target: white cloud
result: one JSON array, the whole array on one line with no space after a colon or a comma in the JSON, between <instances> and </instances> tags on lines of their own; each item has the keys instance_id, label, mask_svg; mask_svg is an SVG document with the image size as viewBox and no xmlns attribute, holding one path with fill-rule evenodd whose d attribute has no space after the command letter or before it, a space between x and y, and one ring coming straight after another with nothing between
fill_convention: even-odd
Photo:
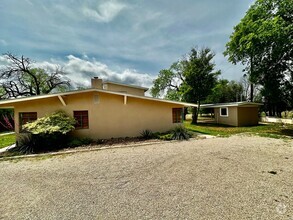
<instances>
[{"instance_id":1,"label":"white cloud","mask_svg":"<svg viewBox=\"0 0 293 220\"><path fill-rule=\"evenodd\" d=\"M73 55L68 55L67 60L63 61L59 60L55 60L36 62L32 64L32 68L41 68L46 70L50 72L56 70L57 67L62 69L62 71L66 73L65 77L70 79L72 86L75 87L81 86L84 87L90 87L90 82L92 77L98 77L104 80L112 81L116 82L121 83L146 87L150 88L152 86L152 82L154 78L149 75L144 73L140 73L135 70L127 69L120 71L122 72L115 71L110 68L105 64L98 61L94 58L89 59L87 55L85 54L83 55L87 57L87 59L79 58ZM0 68L4 68L9 64L7 60L4 56L0 56Z\"/></svg>"},{"instance_id":2,"label":"white cloud","mask_svg":"<svg viewBox=\"0 0 293 220\"><path fill-rule=\"evenodd\" d=\"M89 58L85 59L79 58L73 55L68 55L66 61L61 61L51 60L49 63L48 61L35 63L34 65L38 67L50 70L54 70L58 66L62 67L62 70L66 73L66 77L70 79L73 86L90 86L90 78L97 76L105 80L113 81L123 83L141 86L148 87L152 85L153 78L149 74L140 73L135 70L126 69L121 72L118 72L111 69L106 65L102 63L97 61L93 58L89 60Z\"/></svg>"},{"instance_id":3,"label":"white cloud","mask_svg":"<svg viewBox=\"0 0 293 220\"><path fill-rule=\"evenodd\" d=\"M116 2L107 2L100 4L97 9L98 10L91 9L87 7L84 7L83 10L83 14L88 17L92 19L97 22L104 22L106 23L112 21L126 6L126 5Z\"/></svg>"}]
</instances>

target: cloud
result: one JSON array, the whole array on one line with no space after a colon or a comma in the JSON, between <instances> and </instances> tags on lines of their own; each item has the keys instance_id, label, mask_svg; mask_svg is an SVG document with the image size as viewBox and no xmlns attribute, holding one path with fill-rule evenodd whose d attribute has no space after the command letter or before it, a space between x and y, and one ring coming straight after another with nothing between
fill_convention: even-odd
<instances>
[{"instance_id":1,"label":"cloud","mask_svg":"<svg viewBox=\"0 0 293 220\"><path fill-rule=\"evenodd\" d=\"M136 70L126 69L120 72L110 69L107 65L102 63L98 61L94 58L88 59L85 54L82 59L73 55L68 55L66 61L54 60L42 62L37 62L33 66L45 69L50 71L55 70L56 67L62 67L62 70L66 73L66 77L70 79L73 86L76 87L81 86L90 87L90 79L93 77L97 77L101 78L105 80L128 84L141 86L146 87L150 87L154 78L147 74L137 72ZM1 56L0 59L1 62Z\"/></svg>"},{"instance_id":2,"label":"cloud","mask_svg":"<svg viewBox=\"0 0 293 220\"><path fill-rule=\"evenodd\" d=\"M83 14L89 18L90 18L97 22L103 22L107 23L113 20L126 6L126 5L116 2L109 1L104 3L103 3L98 6L97 10L96 10L86 7L83 8Z\"/></svg>"},{"instance_id":3,"label":"cloud","mask_svg":"<svg viewBox=\"0 0 293 220\"><path fill-rule=\"evenodd\" d=\"M35 60L46 61L53 57L57 61L77 63L79 61L74 59L70 61L67 55L71 54L83 60L83 68L94 69L98 66L102 69L105 64L107 68L103 69L110 76L111 71L121 74L126 80L127 70L136 74L147 73L155 77L161 69L167 68L189 51L193 46L209 46L216 54L216 69L223 69L223 77L230 79L238 79L242 74L241 69L227 62L227 58L222 54L233 30L233 26L238 23L253 0L243 0L236 4L234 0L219 1L215 0L198 1L184 0L180 1L174 0L148 1L126 0L107 0L57 1L37 1L33 0L19 1L17 8L12 0L3 0L5 6L0 7L0 13L2 17L0 39L6 39L9 44L5 46L0 42L3 49L2 53L8 50L15 54L27 56ZM99 72L102 76L103 71ZM118 76L117 80L121 80Z\"/></svg>"},{"instance_id":4,"label":"cloud","mask_svg":"<svg viewBox=\"0 0 293 220\"><path fill-rule=\"evenodd\" d=\"M36 62L32 64L31 68L40 68L44 69L49 72L54 71L60 67L65 74L65 78L70 80L73 88L80 87L90 87L90 79L94 77L99 77L106 81L111 81L133 85L141 86L151 88L154 78L148 74L138 72L132 69L125 69L121 71L115 71L110 68L105 64L98 61L94 58L89 58L85 53L82 58L77 57L73 55L68 55L66 61L53 59L46 61ZM0 56L0 69L6 67L9 63L4 56Z\"/></svg>"}]
</instances>

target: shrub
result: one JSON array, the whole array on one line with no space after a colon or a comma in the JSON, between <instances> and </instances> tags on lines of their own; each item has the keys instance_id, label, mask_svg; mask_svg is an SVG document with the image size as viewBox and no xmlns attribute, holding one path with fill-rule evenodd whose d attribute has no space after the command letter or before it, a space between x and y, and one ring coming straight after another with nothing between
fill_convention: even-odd
<instances>
[{"instance_id":1,"label":"shrub","mask_svg":"<svg viewBox=\"0 0 293 220\"><path fill-rule=\"evenodd\" d=\"M166 140L172 140L172 134L171 133L168 133L166 134L161 135L160 134L159 139Z\"/></svg>"},{"instance_id":2,"label":"shrub","mask_svg":"<svg viewBox=\"0 0 293 220\"><path fill-rule=\"evenodd\" d=\"M25 132L18 135L16 139L16 146L13 150L24 154L33 153L37 153L41 152L54 150L65 146L68 139L66 134L74 129L75 119L72 118L66 115L66 113L62 111L58 111L44 117L40 118L33 122L25 124L23 128Z\"/></svg>"},{"instance_id":3,"label":"shrub","mask_svg":"<svg viewBox=\"0 0 293 220\"><path fill-rule=\"evenodd\" d=\"M260 113L261 118L262 117L266 117L266 113L264 111Z\"/></svg>"},{"instance_id":4,"label":"shrub","mask_svg":"<svg viewBox=\"0 0 293 220\"><path fill-rule=\"evenodd\" d=\"M35 153L36 147L36 142L32 136L32 134L30 133L21 133L17 135L16 140L16 147L14 148L9 149L10 152L18 152L22 154L28 154Z\"/></svg>"},{"instance_id":5,"label":"shrub","mask_svg":"<svg viewBox=\"0 0 293 220\"><path fill-rule=\"evenodd\" d=\"M178 125L180 126L176 126L172 131L171 129L172 139L175 140L188 140L190 136L187 130L184 126Z\"/></svg>"},{"instance_id":6,"label":"shrub","mask_svg":"<svg viewBox=\"0 0 293 220\"><path fill-rule=\"evenodd\" d=\"M69 147L76 147L84 145L88 145L94 142L93 141L93 140L89 138L85 138L71 137L68 142L67 145Z\"/></svg>"},{"instance_id":7,"label":"shrub","mask_svg":"<svg viewBox=\"0 0 293 220\"><path fill-rule=\"evenodd\" d=\"M284 111L281 113L281 117L287 119L292 119L293 117L293 111Z\"/></svg>"},{"instance_id":8,"label":"shrub","mask_svg":"<svg viewBox=\"0 0 293 220\"><path fill-rule=\"evenodd\" d=\"M36 121L23 125L23 129L33 134L55 134L57 133L66 134L76 128L74 126L76 122L74 118L67 116L66 112L60 111L58 111L51 114L41 118L38 118Z\"/></svg>"},{"instance_id":9,"label":"shrub","mask_svg":"<svg viewBox=\"0 0 293 220\"><path fill-rule=\"evenodd\" d=\"M144 129L141 133L141 136L142 138L148 140L146 139L150 139L154 138L154 135L152 131L148 129L145 130Z\"/></svg>"}]
</instances>

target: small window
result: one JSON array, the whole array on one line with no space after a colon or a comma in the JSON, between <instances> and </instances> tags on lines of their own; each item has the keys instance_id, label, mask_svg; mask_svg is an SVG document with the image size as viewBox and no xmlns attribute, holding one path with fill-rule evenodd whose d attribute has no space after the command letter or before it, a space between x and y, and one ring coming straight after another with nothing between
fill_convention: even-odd
<instances>
[{"instance_id":1,"label":"small window","mask_svg":"<svg viewBox=\"0 0 293 220\"><path fill-rule=\"evenodd\" d=\"M22 126L27 123L32 122L36 120L37 120L37 112L22 112L20 113L19 114L19 120L20 130L22 130Z\"/></svg>"},{"instance_id":2,"label":"small window","mask_svg":"<svg viewBox=\"0 0 293 220\"><path fill-rule=\"evenodd\" d=\"M182 121L182 108L174 108L172 109L173 123L181 123Z\"/></svg>"},{"instance_id":3,"label":"small window","mask_svg":"<svg viewBox=\"0 0 293 220\"><path fill-rule=\"evenodd\" d=\"M89 128L88 113L88 111L74 111L74 117L77 122L75 126L76 129L85 129Z\"/></svg>"},{"instance_id":4,"label":"small window","mask_svg":"<svg viewBox=\"0 0 293 220\"><path fill-rule=\"evenodd\" d=\"M228 117L228 108L220 108L220 116L224 117Z\"/></svg>"}]
</instances>

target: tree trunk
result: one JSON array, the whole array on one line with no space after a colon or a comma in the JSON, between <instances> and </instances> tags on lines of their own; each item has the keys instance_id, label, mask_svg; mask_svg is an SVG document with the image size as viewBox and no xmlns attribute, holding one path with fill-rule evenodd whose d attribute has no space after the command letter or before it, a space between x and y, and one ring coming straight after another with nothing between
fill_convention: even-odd
<instances>
[{"instance_id":1,"label":"tree trunk","mask_svg":"<svg viewBox=\"0 0 293 220\"><path fill-rule=\"evenodd\" d=\"M183 120L186 120L186 116L188 113L188 111L186 107L184 107L184 109Z\"/></svg>"},{"instance_id":2,"label":"tree trunk","mask_svg":"<svg viewBox=\"0 0 293 220\"><path fill-rule=\"evenodd\" d=\"M198 111L197 107L192 107L192 120L191 124L197 124Z\"/></svg>"},{"instance_id":3,"label":"tree trunk","mask_svg":"<svg viewBox=\"0 0 293 220\"><path fill-rule=\"evenodd\" d=\"M254 86L252 82L250 85L250 101L253 102L254 94Z\"/></svg>"},{"instance_id":4,"label":"tree trunk","mask_svg":"<svg viewBox=\"0 0 293 220\"><path fill-rule=\"evenodd\" d=\"M192 120L191 124L197 124L199 111L200 105L200 100L198 103L198 107L192 107Z\"/></svg>"}]
</instances>

